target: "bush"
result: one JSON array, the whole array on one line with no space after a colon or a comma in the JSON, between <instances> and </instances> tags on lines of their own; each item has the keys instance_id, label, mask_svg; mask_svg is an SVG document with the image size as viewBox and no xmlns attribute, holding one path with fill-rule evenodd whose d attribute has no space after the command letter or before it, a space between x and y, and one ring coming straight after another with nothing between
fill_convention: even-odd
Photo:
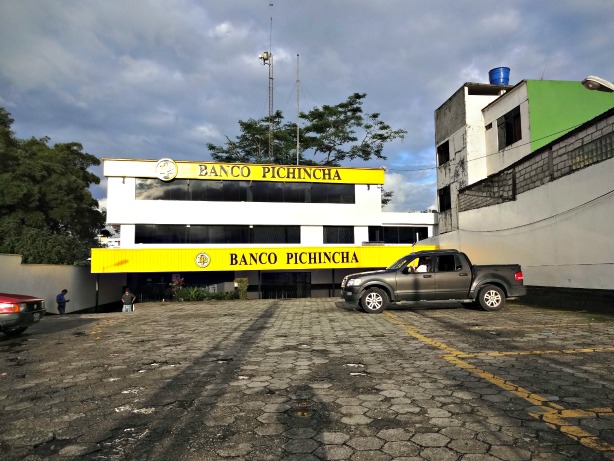
<instances>
[{"instance_id":1,"label":"bush","mask_svg":"<svg viewBox=\"0 0 614 461\"><path fill-rule=\"evenodd\" d=\"M212 293L202 287L195 286L180 287L176 292L174 299L182 301L196 301L219 300L230 300L239 298L239 294L236 292Z\"/></svg>"},{"instance_id":2,"label":"bush","mask_svg":"<svg viewBox=\"0 0 614 461\"><path fill-rule=\"evenodd\" d=\"M248 279L246 278L238 278L234 280L236 288L236 290L238 295L238 299L247 299Z\"/></svg>"}]
</instances>

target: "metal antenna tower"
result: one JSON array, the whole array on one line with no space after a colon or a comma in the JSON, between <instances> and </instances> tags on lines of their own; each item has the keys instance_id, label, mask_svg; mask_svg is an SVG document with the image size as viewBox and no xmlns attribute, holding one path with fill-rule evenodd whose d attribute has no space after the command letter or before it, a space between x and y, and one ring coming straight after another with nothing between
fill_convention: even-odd
<instances>
[{"instance_id":1,"label":"metal antenna tower","mask_svg":"<svg viewBox=\"0 0 614 461\"><path fill-rule=\"evenodd\" d=\"M273 73L273 55L271 51L272 47L272 30L273 18L271 14L270 24L269 50L262 53L259 57L262 61L263 65L269 65L269 82L268 86L269 98L269 149L268 156L271 162L274 158L273 153L274 142L273 144L273 96L274 92L273 85L274 80ZM273 2L268 5L273 8Z\"/></svg>"},{"instance_id":2,"label":"metal antenna tower","mask_svg":"<svg viewBox=\"0 0 614 461\"><path fill-rule=\"evenodd\" d=\"M296 148L296 164L299 165L300 151L300 87L299 58L299 54L297 54L297 80L296 84L297 92L297 115Z\"/></svg>"}]
</instances>

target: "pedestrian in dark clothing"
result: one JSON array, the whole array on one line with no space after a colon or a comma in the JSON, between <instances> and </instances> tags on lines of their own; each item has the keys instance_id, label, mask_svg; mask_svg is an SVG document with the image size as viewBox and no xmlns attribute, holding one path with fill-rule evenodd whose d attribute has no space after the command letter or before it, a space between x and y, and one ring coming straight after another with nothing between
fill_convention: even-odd
<instances>
[{"instance_id":1,"label":"pedestrian in dark clothing","mask_svg":"<svg viewBox=\"0 0 614 461\"><path fill-rule=\"evenodd\" d=\"M70 300L65 298L65 294L66 295L68 291L67 289L63 289L56 297L57 306L59 314L63 315L65 312L66 303L70 301Z\"/></svg>"},{"instance_id":2,"label":"pedestrian in dark clothing","mask_svg":"<svg viewBox=\"0 0 614 461\"><path fill-rule=\"evenodd\" d=\"M122 312L134 312L134 304L136 300L136 296L130 292L130 291L127 287L122 297L122 301L123 305Z\"/></svg>"}]
</instances>

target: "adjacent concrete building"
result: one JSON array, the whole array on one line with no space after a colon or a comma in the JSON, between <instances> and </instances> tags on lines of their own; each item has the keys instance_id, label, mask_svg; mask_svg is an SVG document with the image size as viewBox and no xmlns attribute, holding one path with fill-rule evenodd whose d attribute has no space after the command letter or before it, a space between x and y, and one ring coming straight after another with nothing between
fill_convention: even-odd
<instances>
[{"instance_id":1,"label":"adjacent concrete building","mask_svg":"<svg viewBox=\"0 0 614 461\"><path fill-rule=\"evenodd\" d=\"M458 229L458 191L502 170L581 125L612 107L612 95L588 91L579 82L563 81L525 80L514 86L466 83L447 101L435 111L435 139L437 148L439 219L439 233L445 233Z\"/></svg>"},{"instance_id":2,"label":"adjacent concrete building","mask_svg":"<svg viewBox=\"0 0 614 461\"><path fill-rule=\"evenodd\" d=\"M549 296L572 293L611 295L614 289L614 245L610 232L614 225L614 189L611 184L614 171L614 94L588 91L578 82L528 80L512 86L466 84L435 112L440 212L439 235L426 241L444 248L458 248L466 252L478 263L521 263L530 292ZM449 159L442 153L445 143L449 146ZM494 92L498 86L500 94L487 95L488 90Z\"/></svg>"}]
</instances>

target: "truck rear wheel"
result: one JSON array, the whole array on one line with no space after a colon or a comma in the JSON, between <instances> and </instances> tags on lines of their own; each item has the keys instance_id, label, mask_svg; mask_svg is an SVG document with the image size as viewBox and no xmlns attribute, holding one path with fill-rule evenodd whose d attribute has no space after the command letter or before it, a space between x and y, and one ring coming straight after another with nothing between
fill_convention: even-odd
<instances>
[{"instance_id":1,"label":"truck rear wheel","mask_svg":"<svg viewBox=\"0 0 614 461\"><path fill-rule=\"evenodd\" d=\"M502 309L505 305L505 295L502 289L494 285L486 285L480 290L478 298L479 303L482 308L487 311L498 311Z\"/></svg>"},{"instance_id":2,"label":"truck rear wheel","mask_svg":"<svg viewBox=\"0 0 614 461\"><path fill-rule=\"evenodd\" d=\"M384 311L388 305L389 301L388 296L384 290L377 288L371 288L366 290L362 295L360 301L361 306L364 311L371 314L380 313Z\"/></svg>"}]
</instances>

